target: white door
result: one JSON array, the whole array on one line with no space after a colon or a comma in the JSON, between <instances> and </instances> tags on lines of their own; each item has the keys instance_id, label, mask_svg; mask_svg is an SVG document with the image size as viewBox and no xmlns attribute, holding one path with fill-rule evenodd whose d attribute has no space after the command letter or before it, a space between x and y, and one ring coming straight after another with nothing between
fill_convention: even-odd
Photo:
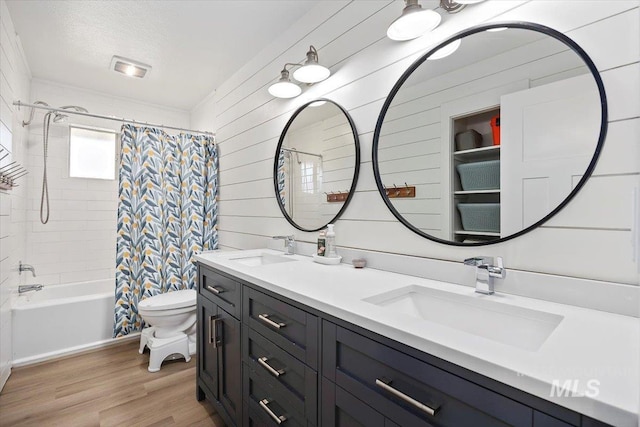
<instances>
[{"instance_id":1,"label":"white door","mask_svg":"<svg viewBox=\"0 0 640 427\"><path fill-rule=\"evenodd\" d=\"M529 226L541 219L562 202L581 178L591 160L598 138L601 119L600 98L591 75L587 74L506 95L501 98L501 236L508 236Z\"/></svg>"}]
</instances>

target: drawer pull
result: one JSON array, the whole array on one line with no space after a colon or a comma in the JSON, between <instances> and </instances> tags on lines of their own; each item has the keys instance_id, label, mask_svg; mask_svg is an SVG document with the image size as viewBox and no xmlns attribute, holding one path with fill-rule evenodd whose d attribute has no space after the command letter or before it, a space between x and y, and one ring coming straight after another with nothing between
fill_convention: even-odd
<instances>
[{"instance_id":1,"label":"drawer pull","mask_svg":"<svg viewBox=\"0 0 640 427\"><path fill-rule=\"evenodd\" d=\"M224 291L224 289L217 287L213 287L209 285L205 285L205 288L210 291L217 295L223 293Z\"/></svg>"},{"instance_id":2,"label":"drawer pull","mask_svg":"<svg viewBox=\"0 0 640 427\"><path fill-rule=\"evenodd\" d=\"M282 415L278 416L267 406L270 402L270 401L266 399L262 399L259 403L260 405L263 409L278 425L286 421L287 419L286 417Z\"/></svg>"},{"instance_id":3,"label":"drawer pull","mask_svg":"<svg viewBox=\"0 0 640 427\"><path fill-rule=\"evenodd\" d=\"M381 380L377 378L375 382L379 387L392 394L415 407L431 416L435 416L439 408L439 405L433 408L426 405L403 393L390 385L391 381L385 379Z\"/></svg>"},{"instance_id":4,"label":"drawer pull","mask_svg":"<svg viewBox=\"0 0 640 427\"><path fill-rule=\"evenodd\" d=\"M209 316L209 336L208 338L209 344L213 344L213 348L218 348L222 343L221 338L218 333L218 326L219 316Z\"/></svg>"},{"instance_id":5,"label":"drawer pull","mask_svg":"<svg viewBox=\"0 0 640 427\"><path fill-rule=\"evenodd\" d=\"M284 374L285 374L285 370L281 369L276 370L271 366L267 363L269 359L266 357L261 357L257 359L258 363L262 366L276 378Z\"/></svg>"},{"instance_id":6,"label":"drawer pull","mask_svg":"<svg viewBox=\"0 0 640 427\"><path fill-rule=\"evenodd\" d=\"M286 326L286 324L281 322L275 322L270 319L268 314L261 314L257 317L261 320L268 325L274 328L278 329L282 328Z\"/></svg>"}]
</instances>

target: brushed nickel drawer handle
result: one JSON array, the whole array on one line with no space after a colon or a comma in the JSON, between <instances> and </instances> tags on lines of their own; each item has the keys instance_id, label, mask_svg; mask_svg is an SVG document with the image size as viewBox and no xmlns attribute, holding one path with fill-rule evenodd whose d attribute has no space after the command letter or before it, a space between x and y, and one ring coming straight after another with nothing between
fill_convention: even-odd
<instances>
[{"instance_id":1,"label":"brushed nickel drawer handle","mask_svg":"<svg viewBox=\"0 0 640 427\"><path fill-rule=\"evenodd\" d=\"M205 288L210 291L217 295L218 294L220 294L224 292L224 289L217 287L213 287L209 285L205 285Z\"/></svg>"},{"instance_id":2,"label":"brushed nickel drawer handle","mask_svg":"<svg viewBox=\"0 0 640 427\"><path fill-rule=\"evenodd\" d=\"M376 379L375 383L386 391L392 394L415 407L431 416L435 416L439 408L439 405L433 408L422 403L403 393L390 385L391 381L386 379Z\"/></svg>"},{"instance_id":3,"label":"brushed nickel drawer handle","mask_svg":"<svg viewBox=\"0 0 640 427\"><path fill-rule=\"evenodd\" d=\"M217 315L215 316L209 316L209 335L208 340L209 344L213 344L213 348L217 348L219 343L217 333L217 325L218 317Z\"/></svg>"},{"instance_id":4,"label":"brushed nickel drawer handle","mask_svg":"<svg viewBox=\"0 0 640 427\"><path fill-rule=\"evenodd\" d=\"M286 324L281 322L275 322L270 319L269 318L270 314L261 314L257 317L262 321L270 326L275 328L278 329L282 328L286 326Z\"/></svg>"},{"instance_id":5,"label":"brushed nickel drawer handle","mask_svg":"<svg viewBox=\"0 0 640 427\"><path fill-rule=\"evenodd\" d=\"M272 402L266 399L262 399L259 403L260 405L263 409L278 425L286 421L288 419L283 415L277 416L268 406L268 404Z\"/></svg>"},{"instance_id":6,"label":"brushed nickel drawer handle","mask_svg":"<svg viewBox=\"0 0 640 427\"><path fill-rule=\"evenodd\" d=\"M258 363L274 376L277 378L280 376L285 374L285 370L281 369L276 370L271 366L267 363L269 359L266 357L261 357L257 359Z\"/></svg>"}]
</instances>

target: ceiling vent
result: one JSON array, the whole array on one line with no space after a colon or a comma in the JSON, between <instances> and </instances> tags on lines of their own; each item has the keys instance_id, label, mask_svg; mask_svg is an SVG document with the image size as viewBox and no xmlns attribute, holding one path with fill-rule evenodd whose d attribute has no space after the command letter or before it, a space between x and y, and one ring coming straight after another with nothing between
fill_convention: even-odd
<instances>
[{"instance_id":1,"label":"ceiling vent","mask_svg":"<svg viewBox=\"0 0 640 427\"><path fill-rule=\"evenodd\" d=\"M141 63L137 61L117 56L113 56L111 63L110 69L117 72L125 75L131 77L143 78L149 73L152 67L149 65Z\"/></svg>"}]
</instances>

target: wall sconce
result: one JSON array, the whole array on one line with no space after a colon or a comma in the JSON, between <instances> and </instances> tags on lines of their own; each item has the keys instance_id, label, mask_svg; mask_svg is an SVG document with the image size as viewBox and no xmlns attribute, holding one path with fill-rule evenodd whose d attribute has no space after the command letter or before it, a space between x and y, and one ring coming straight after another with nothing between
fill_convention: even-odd
<instances>
[{"instance_id":1,"label":"wall sconce","mask_svg":"<svg viewBox=\"0 0 640 427\"><path fill-rule=\"evenodd\" d=\"M387 36L393 40L402 41L414 39L436 28L439 24L441 20L441 16L433 10L427 9L423 9L417 0L405 0L406 4L402 12L400 17L393 21L387 30Z\"/></svg>"},{"instance_id":2,"label":"wall sconce","mask_svg":"<svg viewBox=\"0 0 640 427\"><path fill-rule=\"evenodd\" d=\"M302 83L312 84L320 82L328 78L331 73L329 69L319 64L317 51L315 47L311 45L306 55L307 58L304 64L296 63L286 63L281 72L281 76L279 80L268 88L269 93L274 97L283 98L292 98L297 96L302 92L301 88L290 80L288 68L299 67L293 74L294 79Z\"/></svg>"},{"instance_id":3,"label":"wall sconce","mask_svg":"<svg viewBox=\"0 0 640 427\"><path fill-rule=\"evenodd\" d=\"M405 0L405 6L400 17L393 21L387 30L387 35L391 40L403 41L415 39L436 28L439 24L441 20L441 16L435 10L427 9L423 9L417 0ZM485 0L440 0L440 7L448 13L456 13L460 11L467 5L481 2Z\"/></svg>"},{"instance_id":4,"label":"wall sconce","mask_svg":"<svg viewBox=\"0 0 640 427\"><path fill-rule=\"evenodd\" d=\"M285 64L285 66L282 70L280 79L269 87L268 91L272 96L280 98L292 98L298 96L302 92L301 88L290 80L289 75L289 71L285 68L290 64Z\"/></svg>"}]
</instances>

